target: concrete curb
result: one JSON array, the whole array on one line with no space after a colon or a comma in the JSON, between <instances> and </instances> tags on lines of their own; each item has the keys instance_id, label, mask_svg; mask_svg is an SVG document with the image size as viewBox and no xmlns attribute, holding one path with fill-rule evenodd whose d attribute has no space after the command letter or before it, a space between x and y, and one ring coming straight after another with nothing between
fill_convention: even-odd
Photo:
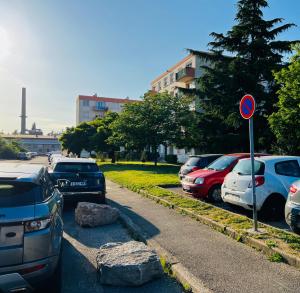
<instances>
[{"instance_id":1,"label":"concrete curb","mask_svg":"<svg viewBox=\"0 0 300 293\"><path fill-rule=\"evenodd\" d=\"M262 241L238 232L233 229L222 224L214 221L204 216L196 214L191 211L184 208L179 207L173 204L166 200L150 194L143 190L142 189L139 193L143 196L153 200L158 203L173 209L177 211L185 214L197 220L203 224L207 225L220 232L236 240L260 251L269 257L275 253L279 253L283 258L286 263L299 269L300 267L300 258L294 255L285 252L278 248L274 247L269 247ZM261 223L262 225L270 227L271 226Z\"/></svg>"},{"instance_id":2,"label":"concrete curb","mask_svg":"<svg viewBox=\"0 0 300 293\"><path fill-rule=\"evenodd\" d=\"M140 241L144 242L146 244L151 248L156 251L160 258L164 258L171 267L174 276L178 281L180 283L185 287L187 285L190 287L193 293L213 293L213 291L205 287L205 285L177 260L178 259L161 246L156 240L152 239L148 239L147 235L140 228L140 227L135 224L128 216L121 212L120 213L120 221L129 231L134 239Z\"/></svg>"}]
</instances>

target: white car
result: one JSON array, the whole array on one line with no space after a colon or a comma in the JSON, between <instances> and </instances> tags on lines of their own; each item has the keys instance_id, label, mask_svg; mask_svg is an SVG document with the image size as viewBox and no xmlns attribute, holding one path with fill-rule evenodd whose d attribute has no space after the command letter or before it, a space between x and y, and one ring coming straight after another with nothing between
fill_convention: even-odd
<instances>
[{"instance_id":1,"label":"white car","mask_svg":"<svg viewBox=\"0 0 300 293\"><path fill-rule=\"evenodd\" d=\"M256 188L257 208L258 211L262 211L267 218L276 219L283 217L285 204L291 184L300 177L300 157L288 156L265 156L256 158L254 163ZM251 159L241 159L231 172L225 177L221 190L221 196L224 202L239 206L249 210L253 209L251 170Z\"/></svg>"}]
</instances>

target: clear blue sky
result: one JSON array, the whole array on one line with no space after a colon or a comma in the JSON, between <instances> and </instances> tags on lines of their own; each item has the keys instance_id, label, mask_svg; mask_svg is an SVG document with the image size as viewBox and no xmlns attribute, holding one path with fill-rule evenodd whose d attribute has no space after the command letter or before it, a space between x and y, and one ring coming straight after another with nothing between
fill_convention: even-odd
<instances>
[{"instance_id":1,"label":"clear blue sky","mask_svg":"<svg viewBox=\"0 0 300 293\"><path fill-rule=\"evenodd\" d=\"M20 112L21 86L27 86L28 126L34 121L46 131L61 129L75 124L75 99L78 94L97 94L101 96L137 98L149 89L151 80L186 55L186 48L206 50L210 32L226 32L234 23L236 1L232 0L0 0L0 131L10 132L20 128L19 116ZM300 0L269 0L270 9L265 10L265 18L283 17L288 21L300 25ZM300 39L300 28L296 27L281 35L281 39Z\"/></svg>"}]
</instances>

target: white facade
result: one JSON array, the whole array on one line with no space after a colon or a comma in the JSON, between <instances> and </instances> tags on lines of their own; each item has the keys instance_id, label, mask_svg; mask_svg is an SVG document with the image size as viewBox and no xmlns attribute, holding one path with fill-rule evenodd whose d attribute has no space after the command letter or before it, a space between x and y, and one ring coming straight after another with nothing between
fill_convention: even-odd
<instances>
[{"instance_id":1,"label":"white facade","mask_svg":"<svg viewBox=\"0 0 300 293\"><path fill-rule=\"evenodd\" d=\"M166 91L171 94L176 94L182 89L194 89L198 87L197 80L199 78L203 75L203 71L202 66L207 65L207 63L201 58L195 55L190 54L170 68L151 82L151 88L153 92L164 92ZM183 163L187 160L189 155L194 155L196 150L192 149L190 150L184 149L178 149L170 145L167 150L167 154L177 155L178 162ZM165 154L165 147L161 145L158 150L161 158L164 158ZM195 104L191 105L191 110L195 110Z\"/></svg>"},{"instance_id":2,"label":"white facade","mask_svg":"<svg viewBox=\"0 0 300 293\"><path fill-rule=\"evenodd\" d=\"M117 112L118 113L122 111L122 108L125 103L137 102L137 100L131 100L128 98L124 99L110 98L93 96L89 96L79 95L76 101L76 126L82 122L92 121L97 117L104 117L107 111Z\"/></svg>"},{"instance_id":3,"label":"white facade","mask_svg":"<svg viewBox=\"0 0 300 293\"><path fill-rule=\"evenodd\" d=\"M61 144L57 137L50 136L46 136L40 135L42 136L34 135L28 135L24 134L26 135L2 135L2 137L8 140L14 140L18 142L22 147L28 151L32 152L36 152L39 154L45 154L49 152L54 152L61 151Z\"/></svg>"},{"instance_id":4,"label":"white facade","mask_svg":"<svg viewBox=\"0 0 300 293\"><path fill-rule=\"evenodd\" d=\"M176 94L179 88L190 89L197 88L196 78L197 79L202 76L203 72L202 66L206 64L204 60L197 56L192 54L190 54L170 68L151 82L151 87L152 91L158 92L162 92L166 91L171 94Z\"/></svg>"}]
</instances>

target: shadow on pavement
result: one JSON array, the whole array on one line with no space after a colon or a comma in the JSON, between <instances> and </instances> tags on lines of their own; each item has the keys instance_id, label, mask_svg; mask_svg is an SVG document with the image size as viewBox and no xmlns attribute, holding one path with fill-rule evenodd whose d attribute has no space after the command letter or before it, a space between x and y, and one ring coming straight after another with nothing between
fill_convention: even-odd
<instances>
[{"instance_id":1,"label":"shadow on pavement","mask_svg":"<svg viewBox=\"0 0 300 293\"><path fill-rule=\"evenodd\" d=\"M83 228L77 225L74 220L74 209L68 208L64 213L64 230L63 249L62 272L62 289L61 293L111 293L151 293L155 292L166 293L181 293L182 289L176 281L165 275L160 279L155 280L139 287L119 287L100 285L99 278L96 268L96 257L98 249L101 245L111 242L126 242L132 240L129 235L126 229L118 223L95 228ZM153 228L156 232L158 230Z\"/></svg>"},{"instance_id":2,"label":"shadow on pavement","mask_svg":"<svg viewBox=\"0 0 300 293\"><path fill-rule=\"evenodd\" d=\"M117 208L118 209L123 213L129 217L130 217L132 221L136 224L141 227L143 227L143 230L147 231L147 235L146 235L148 239L152 238L156 235L160 234L160 230L150 222L144 218L132 211L130 207L122 205L117 202L110 199L107 199L107 203L113 207Z\"/></svg>"}]
</instances>

